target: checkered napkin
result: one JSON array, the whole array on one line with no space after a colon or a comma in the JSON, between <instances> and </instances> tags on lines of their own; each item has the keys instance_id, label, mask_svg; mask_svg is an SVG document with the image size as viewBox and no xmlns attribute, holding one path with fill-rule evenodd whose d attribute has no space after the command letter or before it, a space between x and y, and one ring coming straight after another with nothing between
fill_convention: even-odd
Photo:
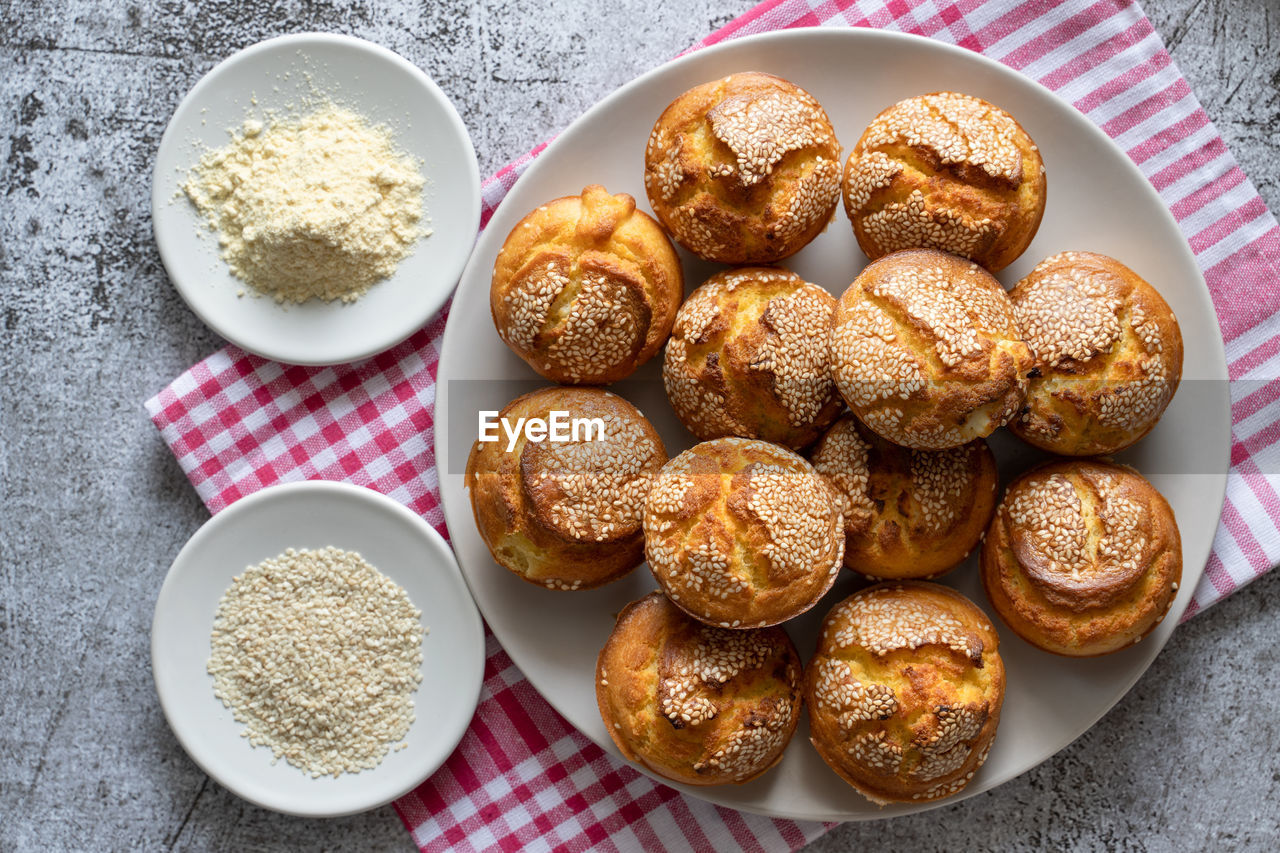
<instances>
[{"instance_id":1,"label":"checkered napkin","mask_svg":"<svg viewBox=\"0 0 1280 853\"><path fill-rule=\"evenodd\" d=\"M1138 6L1117 0L1023 3L884 0L814 2L769 0L710 36L695 48L751 33L800 26L864 26L916 33L978 51L1035 78L1078 107L1124 148L1152 182L1183 228L1208 283L1226 344L1233 395L1232 466L1221 527L1188 616L1239 588L1280 561L1280 501L1277 480L1280 426L1280 228L1231 156ZM216 513L240 497L277 482L310 479L344 480L372 487L413 508L444 534L433 448L435 378L447 310L400 346L358 364L324 368L283 367L228 346L192 368L146 404L151 417L209 509ZM824 824L769 819L707 804L652 781L614 759L571 727L541 698L489 634L483 690L476 717L455 753L436 775L395 805L422 850L554 849L793 850L825 832ZM494 174L483 186L484 223L542 146Z\"/></svg>"}]
</instances>

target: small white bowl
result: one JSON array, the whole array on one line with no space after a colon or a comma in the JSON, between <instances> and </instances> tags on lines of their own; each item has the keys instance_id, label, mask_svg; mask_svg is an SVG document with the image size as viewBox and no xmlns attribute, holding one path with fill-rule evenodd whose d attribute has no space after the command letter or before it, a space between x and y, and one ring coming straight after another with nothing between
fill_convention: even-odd
<instances>
[{"instance_id":1,"label":"small white bowl","mask_svg":"<svg viewBox=\"0 0 1280 853\"><path fill-rule=\"evenodd\" d=\"M350 362L374 355L404 340L438 312L454 288L474 244L480 217L479 167L467 130L447 96L423 71L394 52L358 38L329 34L298 34L266 40L234 54L207 73L180 103L161 140L153 175L152 208L154 234L168 275L190 308L218 334L247 351L284 363L320 365ZM298 305L281 306L234 277L219 254L217 238L180 189L204 150L222 147L230 142L229 130L241 128L247 119L265 119L269 113L292 114L325 97L391 129L394 145L423 164L426 224L434 233L419 240L391 277L379 282L355 303L311 301Z\"/></svg>"},{"instance_id":2,"label":"small white bowl","mask_svg":"<svg viewBox=\"0 0 1280 853\"><path fill-rule=\"evenodd\" d=\"M241 797L263 807L299 816L328 817L352 814L380 806L412 790L438 768L453 751L471 721L479 697L484 665L483 627L449 546L427 522L394 500L369 489L336 482L310 481L271 487L241 499L205 523L179 552L161 588L152 627L152 666L159 698L168 722L187 753L210 776ZM390 751L378 767L355 774L314 778L283 760L273 764L269 747L253 747L240 735L243 727L213 693L213 679L207 672L211 632L218 603L235 575L288 549L321 548L330 545L357 553L405 589L429 632L423 641L422 682L413 698L417 720L409 727L405 749Z\"/></svg>"}]
</instances>

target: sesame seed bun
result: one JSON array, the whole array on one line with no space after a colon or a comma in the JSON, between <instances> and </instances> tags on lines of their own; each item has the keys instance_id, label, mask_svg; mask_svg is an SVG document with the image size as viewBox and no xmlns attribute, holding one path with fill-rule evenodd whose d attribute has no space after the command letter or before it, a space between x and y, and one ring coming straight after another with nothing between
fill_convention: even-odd
<instances>
[{"instance_id":1,"label":"sesame seed bun","mask_svg":"<svg viewBox=\"0 0 1280 853\"><path fill-rule=\"evenodd\" d=\"M676 605L700 621L726 628L751 628L778 624L810 609L832 585L840 568L844 542L842 516L830 487L808 462L790 450L758 440L723 438L698 444L670 461L657 476L644 507L645 552L656 580Z\"/></svg>"},{"instance_id":2,"label":"sesame seed bun","mask_svg":"<svg viewBox=\"0 0 1280 853\"><path fill-rule=\"evenodd\" d=\"M981 554L981 575L988 596L999 617L1024 640L1044 650L1065 656L1095 656L1118 651L1146 636L1168 614L1181 578L1182 556L1179 531L1170 505L1148 481L1129 468L1099 460L1058 460L1030 470L1010 484L985 537Z\"/></svg>"},{"instance_id":3,"label":"sesame seed bun","mask_svg":"<svg viewBox=\"0 0 1280 853\"><path fill-rule=\"evenodd\" d=\"M747 267L718 273L697 289L681 307L665 351L663 378L667 395L678 417L697 438L704 440L732 435L762 439L794 448L810 445L844 408L830 373L828 334L836 300L826 290L778 267Z\"/></svg>"},{"instance_id":4,"label":"sesame seed bun","mask_svg":"<svg viewBox=\"0 0 1280 853\"><path fill-rule=\"evenodd\" d=\"M976 547L991 518L996 503L997 473L994 456L983 439L942 451L910 450L881 439L850 415L845 415L828 430L816 445L810 458L817 471L826 477L841 500L846 534L844 565L871 578L893 579L938 577L954 568Z\"/></svg>"},{"instance_id":5,"label":"sesame seed bun","mask_svg":"<svg viewBox=\"0 0 1280 853\"><path fill-rule=\"evenodd\" d=\"M800 719L802 673L799 657L787 633L779 628L734 631L708 626L689 617L658 591L625 607L597 661L596 694L600 712L612 739L627 759L638 762L663 777L696 786L747 782L774 766L780 759Z\"/></svg>"},{"instance_id":6,"label":"sesame seed bun","mask_svg":"<svg viewBox=\"0 0 1280 853\"><path fill-rule=\"evenodd\" d=\"M1036 370L1029 383L1026 412L1010 421L1010 429L1028 443L1056 454L1072 456L1106 455L1135 444L1155 426L1177 389L1182 373L1183 347L1178 321L1166 302L1152 286L1123 264L1107 256L1085 252L1063 252L1044 260L1009 293L1022 334L1034 353Z\"/></svg>"},{"instance_id":7,"label":"sesame seed bun","mask_svg":"<svg viewBox=\"0 0 1280 853\"><path fill-rule=\"evenodd\" d=\"M913 449L941 450L982 438L1009 421L1022 407L1033 354L1022 340L1007 293L993 277L975 263L931 248L896 252L868 265L840 298L833 319L831 341L833 374L841 395L861 421L887 440Z\"/></svg>"},{"instance_id":8,"label":"sesame seed bun","mask_svg":"<svg viewBox=\"0 0 1280 853\"><path fill-rule=\"evenodd\" d=\"M1005 676L997 635L985 613L957 591L935 584L909 581L881 584L861 591L839 603L824 620L817 649L806 670L806 699L809 708L811 741L821 756L844 780L874 803L929 801L951 796L966 787L986 758L998 726L1005 689Z\"/></svg>"},{"instance_id":9,"label":"sesame seed bun","mask_svg":"<svg viewBox=\"0 0 1280 853\"><path fill-rule=\"evenodd\" d=\"M610 195L602 186L591 185L580 194L551 201L528 214L512 229L495 260L489 306L500 338L541 376L563 384L603 385L624 378L657 353L668 335L683 294L683 271L673 245L653 219L635 208L634 198L626 194Z\"/></svg>"},{"instance_id":10,"label":"sesame seed bun","mask_svg":"<svg viewBox=\"0 0 1280 853\"><path fill-rule=\"evenodd\" d=\"M906 99L884 110L864 132L846 163L842 185L844 206L862 250L873 260L898 250L918 247L939 249L968 257L994 272L1006 267L1026 249L1037 232L1045 208L1046 180L1039 151L1024 129L1006 112L984 100L952 92L939 92Z\"/></svg>"},{"instance_id":11,"label":"sesame seed bun","mask_svg":"<svg viewBox=\"0 0 1280 853\"><path fill-rule=\"evenodd\" d=\"M675 99L656 121L645 152L645 185L650 204L661 223L688 250L705 259L730 264L770 263L794 254L820 233L831 219L839 198L841 149L826 113L809 93L782 78L758 72L742 72L697 86Z\"/></svg>"},{"instance_id":12,"label":"sesame seed bun","mask_svg":"<svg viewBox=\"0 0 1280 853\"><path fill-rule=\"evenodd\" d=\"M496 441L474 443L464 474L479 532L496 561L526 581L555 590L579 590L598 586L624 576L643 561L642 507L653 478L668 459L664 445L649 421L629 401L601 389L551 387L520 396L498 414L515 428L517 418L547 418L552 411L568 412L568 418L600 418L604 424L604 438L580 432L576 441L528 441L523 429L510 453L505 433Z\"/></svg>"}]
</instances>

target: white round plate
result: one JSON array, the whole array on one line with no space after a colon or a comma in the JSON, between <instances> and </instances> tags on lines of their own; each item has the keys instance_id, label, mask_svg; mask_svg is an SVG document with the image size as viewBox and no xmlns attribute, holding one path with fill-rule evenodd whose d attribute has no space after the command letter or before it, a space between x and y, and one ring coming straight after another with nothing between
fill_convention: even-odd
<instances>
[{"instance_id":1,"label":"white round plate","mask_svg":"<svg viewBox=\"0 0 1280 853\"><path fill-rule=\"evenodd\" d=\"M483 234L453 303L439 366L437 451L444 508L463 573L487 622L514 661L552 705L595 742L617 755L598 714L593 687L594 661L623 605L655 588L647 567L597 591L566 593L538 589L495 565L477 532L462 478L466 457L477 432L477 409L498 410L517 393L545 384L501 343L493 327L487 302L492 263L509 230L530 208L593 183L633 194L644 208L643 151L653 122L671 100L696 84L744 69L773 72L807 89L825 106L847 151L884 107L909 96L946 88L981 96L1012 112L1040 145L1048 172L1048 207L1037 237L1023 257L998 277L1009 287L1048 254L1080 248L1116 256L1156 286L1178 314L1185 340L1184 382L1159 426L1122 459L1138 467L1169 499L1180 523L1184 550L1183 586L1168 617L1150 637L1129 650L1095 660L1067 660L1038 651L1005 630L1001 634L1009 685L999 733L988 761L963 795L979 793L1020 774L1063 748L1098 720L1136 681L1171 634L1206 563L1225 492L1229 427L1224 350L1209 295L1186 243L1159 197L1128 158L1089 120L1033 81L976 54L925 39L866 29L806 29L743 39L691 54L647 74L607 97L561 134L520 179ZM718 804L796 819L843 820L886 817L930 807L926 805L873 806L840 780L813 751L803 722L779 767L747 785L681 789ZM786 264L809 280L840 294L866 263L841 210L829 229ZM657 357L632 379L613 386L650 416L673 455L692 443L665 400ZM856 585L848 573L811 613L786 625L805 661L813 653L819 620ZM1005 482L1037 456L1002 430L992 440ZM972 558L944 580L988 609ZM688 289L716 269L685 256Z\"/></svg>"},{"instance_id":2,"label":"white round plate","mask_svg":"<svg viewBox=\"0 0 1280 853\"><path fill-rule=\"evenodd\" d=\"M448 758L467 729L478 701L485 659L482 624L447 543L424 520L394 500L369 489L336 482L310 481L270 487L241 499L205 523L180 550L160 590L152 627L152 666L159 698L168 722L187 753L210 776L241 797L263 807L299 816L320 817L351 814L378 807L414 789ZM243 727L213 693L213 679L207 672L211 632L218 604L236 574L289 549L316 549L331 546L355 552L406 590L428 632L422 643L422 682L413 697L417 719L409 728L404 749L393 749L375 769L315 779L282 759L273 765L269 747L252 747L240 735Z\"/></svg>"},{"instance_id":3,"label":"white round plate","mask_svg":"<svg viewBox=\"0 0 1280 853\"><path fill-rule=\"evenodd\" d=\"M237 52L207 73L181 102L162 137L153 174L152 209L154 234L168 275L187 304L214 331L242 349L280 362L309 365L346 363L374 355L404 340L438 312L449 296L467 260L479 225L480 205L478 164L467 130L444 92L419 68L393 52L361 39L333 34L297 34L270 39ZM420 239L392 276L377 283L361 298L351 304L313 300L297 305L280 306L233 276L219 254L216 237L180 189L205 150L222 147L230 141L229 130L241 128L247 118L264 119L271 113L289 115L326 98L390 129L395 146L420 162L426 185L424 191L425 225L435 233Z\"/></svg>"}]
</instances>

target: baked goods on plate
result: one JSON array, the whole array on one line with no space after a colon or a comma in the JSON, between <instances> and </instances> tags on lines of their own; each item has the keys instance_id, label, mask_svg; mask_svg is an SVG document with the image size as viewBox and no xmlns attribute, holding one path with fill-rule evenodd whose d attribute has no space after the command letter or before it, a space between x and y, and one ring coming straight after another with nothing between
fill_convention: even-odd
<instances>
[{"instance_id":1,"label":"baked goods on plate","mask_svg":"<svg viewBox=\"0 0 1280 853\"><path fill-rule=\"evenodd\" d=\"M893 443L917 449L946 449L986 436L1013 417L1023 404L1033 354L1022 340L1007 293L993 277L975 263L955 255L931 249L900 251L869 264L841 296L833 320L831 342L833 375L843 398L862 422Z\"/></svg>"},{"instance_id":2,"label":"baked goods on plate","mask_svg":"<svg viewBox=\"0 0 1280 853\"><path fill-rule=\"evenodd\" d=\"M730 435L767 440L793 448L807 446L837 417L843 406L831 376L827 339L835 300L828 291L787 270L774 267L744 267L718 273L692 293L680 309L665 351L663 377L666 393L677 416L700 441Z\"/></svg>"},{"instance_id":3,"label":"baked goods on plate","mask_svg":"<svg viewBox=\"0 0 1280 853\"><path fill-rule=\"evenodd\" d=\"M830 588L840 568L844 542L842 516L831 488L806 460L790 450L758 440L723 438L699 444L672 459L659 473L644 504L645 553L656 580L676 605L701 621L727 628L750 628L779 624L811 608Z\"/></svg>"},{"instance_id":4,"label":"baked goods on plate","mask_svg":"<svg viewBox=\"0 0 1280 853\"><path fill-rule=\"evenodd\" d=\"M633 197L625 193L612 195L599 185L590 185L580 195L560 198L537 207L512 228L495 260L490 288L490 310L500 338L543 377L564 384L605 385L627 376L656 353L668 335L683 294L683 272L674 248L655 220L636 208Z\"/></svg>"},{"instance_id":5,"label":"baked goods on plate","mask_svg":"<svg viewBox=\"0 0 1280 853\"><path fill-rule=\"evenodd\" d=\"M735 631L706 625L677 608L659 591L624 607L596 663L596 697L607 731L625 757L668 779L698 786L747 782L774 766L780 759L799 721L802 696L801 662L789 636L779 627Z\"/></svg>"},{"instance_id":6,"label":"baked goods on plate","mask_svg":"<svg viewBox=\"0 0 1280 853\"><path fill-rule=\"evenodd\" d=\"M826 762L848 783L873 802L935 800L962 791L985 760L996 734L1005 692L1005 673L996 632L981 609L950 587L921 582L877 584L838 603L823 622L817 650L806 668L806 699L810 712L811 742Z\"/></svg>"},{"instance_id":7,"label":"baked goods on plate","mask_svg":"<svg viewBox=\"0 0 1280 853\"><path fill-rule=\"evenodd\" d=\"M997 614L1019 636L1041 649L1066 656L1095 656L1118 651L1146 636L1167 615L1181 580L1182 550L1178 526L1168 502L1148 481L1128 467L1099 460L1058 460L1036 467L1013 481L1002 500L983 543L981 562L982 583Z\"/></svg>"},{"instance_id":8,"label":"baked goods on plate","mask_svg":"<svg viewBox=\"0 0 1280 853\"><path fill-rule=\"evenodd\" d=\"M862 250L873 260L900 249L934 248L962 255L995 272L1007 266L1025 250L1037 232L1045 209L1046 179L1039 149L1012 115L985 100L954 92L937 92L905 99L882 111L863 133L846 163L842 184L844 206Z\"/></svg>"},{"instance_id":9,"label":"baked goods on plate","mask_svg":"<svg viewBox=\"0 0 1280 853\"><path fill-rule=\"evenodd\" d=\"M741 72L699 85L678 96L657 119L646 146L644 181L650 204L661 223L680 244L703 259L731 264L771 263L794 254L820 233L830 220L839 199L841 149L828 116L814 97L793 83L765 72Z\"/></svg>"},{"instance_id":10,"label":"baked goods on plate","mask_svg":"<svg viewBox=\"0 0 1280 853\"><path fill-rule=\"evenodd\" d=\"M596 590L576 595L548 595L498 570L475 527L460 465L472 445L476 409L498 409L515 395L506 384L530 376L527 367L494 340L487 296L492 264L507 233L529 209L592 181L643 198L641 153L654 119L680 91L738 69L757 67L802 84L821 102L849 143L886 104L941 86L980 94L1017 116L1042 148L1057 187L1036 241L1048 247L1036 257L1020 257L1009 284L1057 248L1085 247L1121 258L1158 286L1180 321L1186 350L1183 386L1195 378L1196 405L1182 388L1154 431L1129 453L1177 511L1186 554L1183 581L1170 615L1141 643L1098 663L1046 654L1005 635L1008 692L997 741L983 769L965 789L943 803L993 788L1049 757L1093 725L1145 670L1172 632L1210 551L1226 471L1230 422L1221 341L1208 293L1177 225L1131 160L1083 115L1030 80L977 54L929 40L876 30L809 28L726 42L691 53L609 95L557 138L520 177L477 244L475 262L457 291L444 340L438 386L436 444L445 514L467 579L497 639L533 685L571 724L604 749L616 754L594 698L594 667L618 611L654 588L644 568ZM919 801L877 808L828 770L813 749L796 737L775 771L744 785L687 787L692 795L719 805L794 819L838 821L881 818L921 810L932 804ZM829 287L843 287L856 277L863 258L850 227L831 227L786 264L804 278ZM674 457L692 439L666 402L656 357L617 390L649 415ZM813 648L821 616L860 582L842 571L828 599L784 625L803 655ZM976 571L956 570L944 580L987 609ZM1002 465L1030 449L1003 436L990 444ZM687 276L701 282L716 269L687 257ZM881 73L887 68L910 69L911 76ZM841 74L814 74L814 69L847 69Z\"/></svg>"},{"instance_id":11,"label":"baked goods on plate","mask_svg":"<svg viewBox=\"0 0 1280 853\"><path fill-rule=\"evenodd\" d=\"M962 561L978 543L991 518L997 498L997 473L994 456L981 438L960 446L939 451L914 450L897 446L874 434L851 415L844 415L823 435L810 454L814 468L828 480L840 499L846 530L844 565L869 577L884 579L929 578L946 573Z\"/></svg>"},{"instance_id":12,"label":"baked goods on plate","mask_svg":"<svg viewBox=\"0 0 1280 853\"><path fill-rule=\"evenodd\" d=\"M631 571L643 561L642 507L653 478L667 460L666 449L650 422L628 401L603 389L550 387L519 397L501 410L486 432L494 440L474 442L465 475L477 527L495 561L527 581L556 590L586 589L607 583ZM539 434L521 425L538 418L545 424ZM565 434L558 441L555 429ZM517 435L509 439L508 428Z\"/></svg>"},{"instance_id":13,"label":"baked goods on plate","mask_svg":"<svg viewBox=\"0 0 1280 853\"><path fill-rule=\"evenodd\" d=\"M1073 251L1056 254L1043 261L1009 293L1022 334L1035 356L1035 370L1029 382L1026 410L1010 422L1010 429L1025 441L1056 454L1072 456L1104 455L1117 452L1137 442L1155 426L1175 393L1182 374L1183 341L1176 317L1156 289L1119 261L1098 253Z\"/></svg>"}]
</instances>

